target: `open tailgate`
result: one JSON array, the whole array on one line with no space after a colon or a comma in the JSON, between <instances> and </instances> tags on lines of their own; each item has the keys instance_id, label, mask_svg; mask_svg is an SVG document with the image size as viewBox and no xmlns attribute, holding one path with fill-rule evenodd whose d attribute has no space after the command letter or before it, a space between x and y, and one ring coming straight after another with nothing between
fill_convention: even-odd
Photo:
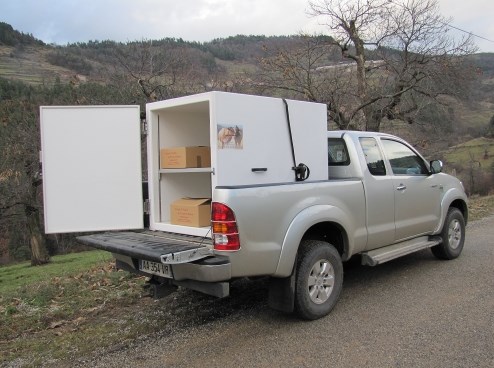
<instances>
[{"instance_id":1,"label":"open tailgate","mask_svg":"<svg viewBox=\"0 0 494 368\"><path fill-rule=\"evenodd\" d=\"M77 237L78 241L86 245L114 253L127 256L138 259L167 264L178 264L191 262L205 258L213 255L211 243L211 239L177 234L148 232L111 232L81 236Z\"/></svg>"}]
</instances>

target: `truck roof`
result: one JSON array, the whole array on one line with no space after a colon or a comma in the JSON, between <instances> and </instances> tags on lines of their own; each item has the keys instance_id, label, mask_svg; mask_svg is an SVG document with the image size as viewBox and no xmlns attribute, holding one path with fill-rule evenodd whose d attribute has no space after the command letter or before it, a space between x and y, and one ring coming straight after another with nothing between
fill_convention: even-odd
<instances>
[{"instance_id":1,"label":"truck roof","mask_svg":"<svg viewBox=\"0 0 494 368\"><path fill-rule=\"evenodd\" d=\"M334 130L332 131L328 131L327 134L328 138L340 138L345 135L347 135L353 138L358 137L356 138L363 137L387 137L402 141L402 139L396 136L384 133L378 132L363 131L347 130Z\"/></svg>"}]
</instances>

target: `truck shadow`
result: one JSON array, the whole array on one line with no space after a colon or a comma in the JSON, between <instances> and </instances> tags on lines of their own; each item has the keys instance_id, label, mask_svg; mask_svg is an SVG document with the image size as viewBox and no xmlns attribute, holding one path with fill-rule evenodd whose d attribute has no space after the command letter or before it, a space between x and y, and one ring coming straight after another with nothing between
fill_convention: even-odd
<instances>
[{"instance_id":1,"label":"truck shadow","mask_svg":"<svg viewBox=\"0 0 494 368\"><path fill-rule=\"evenodd\" d=\"M374 281L391 280L397 277L401 277L405 274L416 272L426 265L428 266L440 262L432 255L431 250L427 249L404 256L374 267L361 265L360 260L360 256L356 256L344 263L344 288L351 288L358 285L367 284L370 286Z\"/></svg>"},{"instance_id":2,"label":"truck shadow","mask_svg":"<svg viewBox=\"0 0 494 368\"><path fill-rule=\"evenodd\" d=\"M170 300L163 305L169 316L173 316L177 323L184 326L200 325L229 317L239 318L254 315L258 318L271 320L298 321L297 317L292 315L274 311L270 309L267 302L268 296L268 278L258 278L256 279L240 279L231 283L230 297L219 299L186 289L180 289L175 293L165 299ZM439 262L434 258L429 250L424 250L411 255L405 256L375 267L364 266L360 264L360 257L355 257L344 263L344 282L342 295L339 304L340 305L350 298L354 299L365 298L361 292L369 293L378 292L383 288L392 288L399 281L425 269L429 269ZM337 313L336 309L333 313Z\"/></svg>"}]
</instances>

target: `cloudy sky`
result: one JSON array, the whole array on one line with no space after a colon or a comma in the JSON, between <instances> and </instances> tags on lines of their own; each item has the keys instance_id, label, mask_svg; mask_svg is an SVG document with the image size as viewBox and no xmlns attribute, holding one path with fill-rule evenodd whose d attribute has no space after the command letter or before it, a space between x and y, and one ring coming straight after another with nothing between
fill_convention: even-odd
<instances>
[{"instance_id":1,"label":"cloudy sky","mask_svg":"<svg viewBox=\"0 0 494 368\"><path fill-rule=\"evenodd\" d=\"M0 20L10 24L16 29L25 33L30 33L47 43L65 44L71 42L98 40L132 41L146 39L158 39L166 37L182 38L188 41L209 41L213 39L241 34L252 35L289 35L304 31L321 33L326 30L319 26L317 19L309 18L306 13L308 1L304 0L0 0ZM442 14L453 19L451 24L457 27L488 39L476 38L476 43L482 52L494 52L494 0L439 0Z\"/></svg>"}]
</instances>

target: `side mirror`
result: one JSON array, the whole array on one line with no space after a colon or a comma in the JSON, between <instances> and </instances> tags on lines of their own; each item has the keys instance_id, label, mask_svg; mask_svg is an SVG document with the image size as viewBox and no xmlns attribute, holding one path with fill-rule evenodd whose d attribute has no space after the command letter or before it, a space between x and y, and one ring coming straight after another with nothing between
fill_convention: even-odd
<instances>
[{"instance_id":1,"label":"side mirror","mask_svg":"<svg viewBox=\"0 0 494 368\"><path fill-rule=\"evenodd\" d=\"M442 161L438 160L434 160L430 162L431 173L434 174L441 173L443 168L443 164Z\"/></svg>"}]
</instances>

